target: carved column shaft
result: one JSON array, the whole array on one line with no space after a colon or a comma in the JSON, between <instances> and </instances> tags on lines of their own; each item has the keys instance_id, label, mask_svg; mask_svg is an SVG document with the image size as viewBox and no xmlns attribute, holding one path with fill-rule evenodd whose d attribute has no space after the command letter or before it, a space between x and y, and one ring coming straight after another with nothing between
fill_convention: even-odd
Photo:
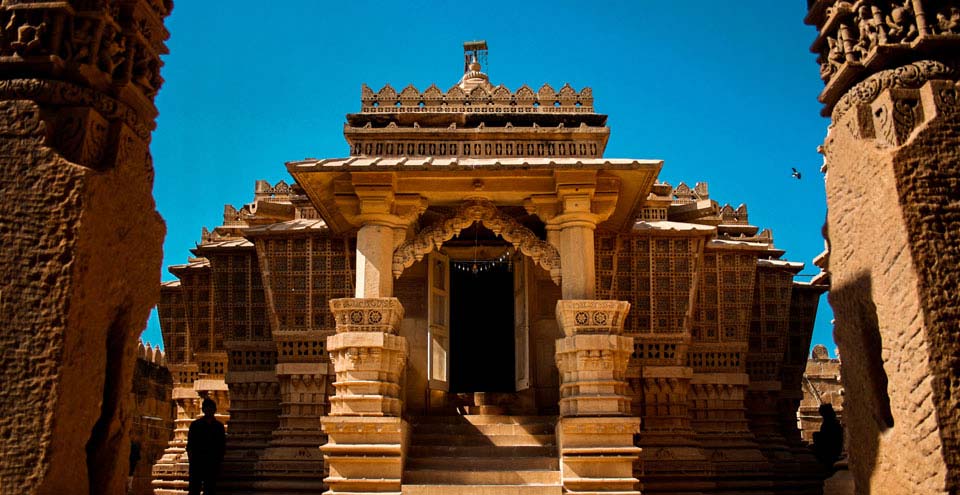
<instances>
[{"instance_id":1,"label":"carved column shaft","mask_svg":"<svg viewBox=\"0 0 960 495\"><path fill-rule=\"evenodd\" d=\"M356 290L356 298L365 298L391 297L393 293L393 286L392 267L395 230L391 226L372 223L367 223L360 228L357 235Z\"/></svg>"},{"instance_id":2,"label":"carved column shaft","mask_svg":"<svg viewBox=\"0 0 960 495\"><path fill-rule=\"evenodd\" d=\"M280 404L279 425L273 432L267 448L256 465L257 480L255 484L258 493L289 493L293 491L321 491L324 465L317 447L325 442L326 438L317 427L327 400L328 363L319 362L281 362L276 365L276 375L279 386Z\"/></svg>"},{"instance_id":3,"label":"carved column shaft","mask_svg":"<svg viewBox=\"0 0 960 495\"><path fill-rule=\"evenodd\" d=\"M595 274L594 237L595 223L587 221L576 221L562 224L558 236L562 270L562 297L566 300L592 300L595 294Z\"/></svg>"}]
</instances>

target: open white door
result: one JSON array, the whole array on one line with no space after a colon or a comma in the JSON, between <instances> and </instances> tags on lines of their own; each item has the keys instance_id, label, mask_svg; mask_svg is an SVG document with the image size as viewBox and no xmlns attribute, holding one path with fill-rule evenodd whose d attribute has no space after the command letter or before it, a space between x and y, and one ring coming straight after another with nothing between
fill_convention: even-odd
<instances>
[{"instance_id":1,"label":"open white door","mask_svg":"<svg viewBox=\"0 0 960 495\"><path fill-rule=\"evenodd\" d=\"M514 305L515 303L514 314L515 318L514 325L515 357L515 387L517 392L529 388L530 382L529 335L527 289L528 269L527 258L518 252L514 255L513 266L513 273Z\"/></svg>"},{"instance_id":2,"label":"open white door","mask_svg":"<svg viewBox=\"0 0 960 495\"><path fill-rule=\"evenodd\" d=\"M449 391L449 314L450 310L449 293L449 257L437 251L432 251L428 257L429 266L428 275L429 290L428 299L428 347L427 351L428 359L427 368L429 380L429 389Z\"/></svg>"}]
</instances>

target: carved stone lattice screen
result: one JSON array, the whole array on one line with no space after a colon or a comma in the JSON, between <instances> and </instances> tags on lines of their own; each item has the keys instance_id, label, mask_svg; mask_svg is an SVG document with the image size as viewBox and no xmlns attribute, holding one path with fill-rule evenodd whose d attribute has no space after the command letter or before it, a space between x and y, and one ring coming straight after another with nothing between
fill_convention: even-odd
<instances>
[{"instance_id":1,"label":"carved stone lattice screen","mask_svg":"<svg viewBox=\"0 0 960 495\"><path fill-rule=\"evenodd\" d=\"M681 364L685 349L678 345L684 341L682 335L685 331L685 318L690 302L690 293L697 270L701 241L695 237L660 238L637 234L622 236L598 232L595 240L596 260L596 293L599 298L629 301L633 305L626 321L623 335L635 337L633 360L641 360L646 364Z\"/></svg>"},{"instance_id":2,"label":"carved stone lattice screen","mask_svg":"<svg viewBox=\"0 0 960 495\"><path fill-rule=\"evenodd\" d=\"M188 354L186 350L187 334L187 326L186 309L183 301L182 288L179 281L165 283L161 288L161 296L158 306L158 316L163 328L162 334L164 347L166 351L165 358L167 364L180 364L186 361Z\"/></svg>"},{"instance_id":3,"label":"carved stone lattice screen","mask_svg":"<svg viewBox=\"0 0 960 495\"><path fill-rule=\"evenodd\" d=\"M211 281L209 264L203 266L188 268L177 274L181 278L182 291L190 333L188 344L192 353L212 352L217 349L222 349L222 337L219 343L214 331L213 295L211 289Z\"/></svg>"},{"instance_id":4,"label":"carved stone lattice screen","mask_svg":"<svg viewBox=\"0 0 960 495\"><path fill-rule=\"evenodd\" d=\"M353 269L355 262L355 240L337 238L325 234L292 238L274 238L258 240L258 249L267 256L265 268L269 270L273 301L279 331L327 330L332 334L335 326L327 301L331 299L351 296L353 291Z\"/></svg>"},{"instance_id":5,"label":"carved stone lattice screen","mask_svg":"<svg viewBox=\"0 0 960 495\"><path fill-rule=\"evenodd\" d=\"M703 268L691 332L693 346L687 357L688 365L696 372L743 372L746 359L746 339L753 309L754 283L757 259L756 254L728 252L707 251L704 255Z\"/></svg>"},{"instance_id":6,"label":"carved stone lattice screen","mask_svg":"<svg viewBox=\"0 0 960 495\"><path fill-rule=\"evenodd\" d=\"M208 255L214 272L213 284L217 306L216 318L218 323L224 330L227 340L254 340L269 341L270 337L266 316L266 303L257 259L251 245L249 250L242 252L224 252Z\"/></svg>"},{"instance_id":7,"label":"carved stone lattice screen","mask_svg":"<svg viewBox=\"0 0 960 495\"><path fill-rule=\"evenodd\" d=\"M786 343L785 340L789 332L791 291L793 284L793 274L784 270L758 269L757 273L754 302L749 335L749 357L747 363L747 371L752 381L778 381Z\"/></svg>"}]
</instances>

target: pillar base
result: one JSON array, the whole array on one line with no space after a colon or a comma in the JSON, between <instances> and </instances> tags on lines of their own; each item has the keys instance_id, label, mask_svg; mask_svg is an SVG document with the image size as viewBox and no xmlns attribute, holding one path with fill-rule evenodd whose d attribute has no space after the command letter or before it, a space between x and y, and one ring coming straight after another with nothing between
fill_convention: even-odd
<instances>
[{"instance_id":1,"label":"pillar base","mask_svg":"<svg viewBox=\"0 0 960 495\"><path fill-rule=\"evenodd\" d=\"M329 488L325 495L346 494L354 495L365 494L400 493L406 446L409 438L409 427L405 420L395 417L363 417L329 416L321 419L322 430L328 435L328 442L321 447L330 475L324 480Z\"/></svg>"},{"instance_id":2,"label":"pillar base","mask_svg":"<svg viewBox=\"0 0 960 495\"><path fill-rule=\"evenodd\" d=\"M560 418L557 427L557 436L560 449L562 480L564 491L570 493L610 493L639 495L637 478L633 474L633 468L642 450L634 445L634 435L640 432L640 419L635 417L584 418Z\"/></svg>"}]
</instances>

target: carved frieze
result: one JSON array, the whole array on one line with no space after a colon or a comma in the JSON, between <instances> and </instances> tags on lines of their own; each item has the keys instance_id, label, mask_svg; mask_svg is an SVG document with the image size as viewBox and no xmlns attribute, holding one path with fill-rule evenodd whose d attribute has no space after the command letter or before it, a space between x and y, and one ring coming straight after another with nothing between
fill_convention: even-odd
<instances>
[{"instance_id":1,"label":"carved frieze","mask_svg":"<svg viewBox=\"0 0 960 495\"><path fill-rule=\"evenodd\" d=\"M821 77L827 85L819 99L826 104L825 116L848 90L871 72L896 67L922 58L935 59L956 50L960 42L960 8L950 2L927 0L859 0L855 2L839 0L832 2L818 2L805 21L817 26L820 32L811 49L817 54Z\"/></svg>"}]
</instances>

